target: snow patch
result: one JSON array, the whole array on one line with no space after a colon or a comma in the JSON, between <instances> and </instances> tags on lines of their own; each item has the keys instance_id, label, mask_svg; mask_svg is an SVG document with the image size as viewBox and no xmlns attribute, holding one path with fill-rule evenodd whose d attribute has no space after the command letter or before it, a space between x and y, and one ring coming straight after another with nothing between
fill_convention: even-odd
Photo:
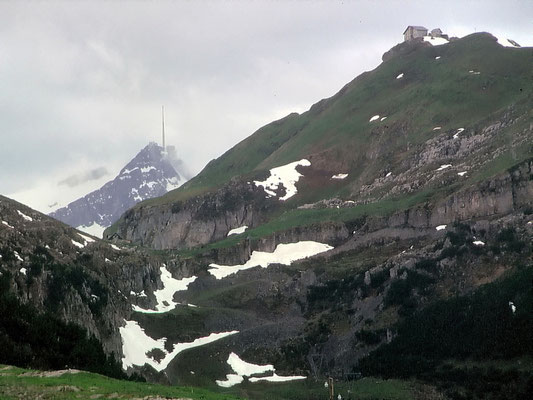
<instances>
[{"instance_id":1,"label":"snow patch","mask_svg":"<svg viewBox=\"0 0 533 400\"><path fill-rule=\"evenodd\" d=\"M117 246L113 244L110 244L110 247L115 250L119 251L122 250L122 249Z\"/></svg>"},{"instance_id":2,"label":"snow patch","mask_svg":"<svg viewBox=\"0 0 533 400\"><path fill-rule=\"evenodd\" d=\"M23 262L24 261L17 251L14 251L15 258L19 261Z\"/></svg>"},{"instance_id":3,"label":"snow patch","mask_svg":"<svg viewBox=\"0 0 533 400\"><path fill-rule=\"evenodd\" d=\"M7 222L6 221L2 221L2 224L12 229L14 229L14 227Z\"/></svg>"},{"instance_id":4,"label":"snow patch","mask_svg":"<svg viewBox=\"0 0 533 400\"><path fill-rule=\"evenodd\" d=\"M184 183L186 182L186 180L180 181L177 177L173 177L169 179L167 179L166 186L166 191L168 192L178 188Z\"/></svg>"},{"instance_id":5,"label":"snow patch","mask_svg":"<svg viewBox=\"0 0 533 400\"><path fill-rule=\"evenodd\" d=\"M244 379L244 377L240 375L236 374L227 374L226 376L226 380L222 381L223 380L216 380L216 384L219 386L227 388L234 386L234 385L242 383Z\"/></svg>"},{"instance_id":6,"label":"snow patch","mask_svg":"<svg viewBox=\"0 0 533 400\"><path fill-rule=\"evenodd\" d=\"M138 189L132 187L131 192L134 196L133 199L137 202L139 202L143 200L143 199L138 193Z\"/></svg>"},{"instance_id":7,"label":"snow patch","mask_svg":"<svg viewBox=\"0 0 533 400\"><path fill-rule=\"evenodd\" d=\"M461 171L463 172L458 172L457 175L461 176L461 177L465 175L467 172L468 171Z\"/></svg>"},{"instance_id":8,"label":"snow patch","mask_svg":"<svg viewBox=\"0 0 533 400\"><path fill-rule=\"evenodd\" d=\"M464 128L459 128L455 134L453 135L453 139L456 139L460 136L458 135L464 131Z\"/></svg>"},{"instance_id":9,"label":"snow patch","mask_svg":"<svg viewBox=\"0 0 533 400\"><path fill-rule=\"evenodd\" d=\"M388 172L385 177L387 178L387 177L391 176L392 172Z\"/></svg>"},{"instance_id":10,"label":"snow patch","mask_svg":"<svg viewBox=\"0 0 533 400\"><path fill-rule=\"evenodd\" d=\"M149 167L141 167L141 171L143 174L148 172L152 170L156 170L156 167L152 166L147 166Z\"/></svg>"},{"instance_id":11,"label":"snow patch","mask_svg":"<svg viewBox=\"0 0 533 400\"><path fill-rule=\"evenodd\" d=\"M232 352L229 356L227 362L236 374L246 376L250 376L256 374L261 374L270 371L274 371L274 366L270 364L262 365L258 365L244 361L236 354Z\"/></svg>"},{"instance_id":12,"label":"snow patch","mask_svg":"<svg viewBox=\"0 0 533 400\"><path fill-rule=\"evenodd\" d=\"M136 167L134 168L130 170L131 169L126 169L126 168L122 171L120 175L129 174L134 171L139 169L139 167Z\"/></svg>"},{"instance_id":13,"label":"snow patch","mask_svg":"<svg viewBox=\"0 0 533 400\"><path fill-rule=\"evenodd\" d=\"M147 313L162 313L167 312L175 308L178 303L173 300L174 294L178 291L187 290L189 284L195 281L198 277L194 276L188 278L178 279L173 278L170 271L166 270L166 266L162 266L160 270L161 272L161 280L164 288L153 291L157 301L157 304L154 309L156 310L144 309L133 304L133 310L138 312Z\"/></svg>"},{"instance_id":14,"label":"snow patch","mask_svg":"<svg viewBox=\"0 0 533 400\"><path fill-rule=\"evenodd\" d=\"M435 60L439 60L441 57L442 56L437 56L436 55Z\"/></svg>"},{"instance_id":15,"label":"snow patch","mask_svg":"<svg viewBox=\"0 0 533 400\"><path fill-rule=\"evenodd\" d=\"M370 122L372 122L380 118L380 117L379 115L375 115L371 117L369 121Z\"/></svg>"},{"instance_id":16,"label":"snow patch","mask_svg":"<svg viewBox=\"0 0 533 400\"><path fill-rule=\"evenodd\" d=\"M342 180L344 179L349 175L345 173L341 173L339 174L334 175L330 178L333 179Z\"/></svg>"},{"instance_id":17,"label":"snow patch","mask_svg":"<svg viewBox=\"0 0 533 400\"><path fill-rule=\"evenodd\" d=\"M85 244L80 243L72 239L71 240L72 244L79 248L84 248L85 246Z\"/></svg>"},{"instance_id":18,"label":"snow patch","mask_svg":"<svg viewBox=\"0 0 533 400\"><path fill-rule=\"evenodd\" d=\"M387 116L385 116L380 119L381 122L385 120L386 118L387 120Z\"/></svg>"},{"instance_id":19,"label":"snow patch","mask_svg":"<svg viewBox=\"0 0 533 400\"><path fill-rule=\"evenodd\" d=\"M260 381L277 382L284 382L296 380L302 380L307 378L304 376L280 376L274 373L272 376L258 377L253 377L249 379L251 383Z\"/></svg>"},{"instance_id":20,"label":"snow patch","mask_svg":"<svg viewBox=\"0 0 533 400\"><path fill-rule=\"evenodd\" d=\"M238 331L234 331L217 333L213 333L206 337L198 338L191 342L174 344L173 349L170 353L165 349L166 338L154 339L148 336L136 321L126 321L126 326L118 328L122 339L123 358L122 360L123 370L135 365L140 366L147 364L151 366L158 372L163 371L177 355L185 350L201 346L221 339L228 336L238 333ZM159 350L165 355L159 362L145 354L155 349Z\"/></svg>"},{"instance_id":21,"label":"snow patch","mask_svg":"<svg viewBox=\"0 0 533 400\"><path fill-rule=\"evenodd\" d=\"M280 184L284 186L286 193L284 196L279 198L279 200L284 201L297 194L297 189L295 185L296 183L302 175L296 169L297 166L309 166L312 164L306 159L302 159L302 160L290 163L289 164L274 168L270 170L270 177L263 181L254 181L255 186L262 186L268 197L275 197Z\"/></svg>"},{"instance_id":22,"label":"snow patch","mask_svg":"<svg viewBox=\"0 0 533 400\"><path fill-rule=\"evenodd\" d=\"M33 218L30 217L23 213L19 210L17 210L17 213L25 220L31 222L33 221Z\"/></svg>"},{"instance_id":23,"label":"snow patch","mask_svg":"<svg viewBox=\"0 0 533 400\"><path fill-rule=\"evenodd\" d=\"M20 268L19 272L25 275L26 275L26 270L27 272L26 268Z\"/></svg>"},{"instance_id":24,"label":"snow patch","mask_svg":"<svg viewBox=\"0 0 533 400\"><path fill-rule=\"evenodd\" d=\"M469 70L469 73L476 75L479 75L480 73L479 71Z\"/></svg>"},{"instance_id":25,"label":"snow patch","mask_svg":"<svg viewBox=\"0 0 533 400\"><path fill-rule=\"evenodd\" d=\"M436 127L435 128L434 126L433 131L440 130L441 130L441 127L439 126Z\"/></svg>"},{"instance_id":26,"label":"snow patch","mask_svg":"<svg viewBox=\"0 0 533 400\"><path fill-rule=\"evenodd\" d=\"M473 240L473 244L477 246L483 246L486 244L482 241L478 240L474 241Z\"/></svg>"},{"instance_id":27,"label":"snow patch","mask_svg":"<svg viewBox=\"0 0 533 400\"><path fill-rule=\"evenodd\" d=\"M85 243L86 246L87 244L88 243L92 243L96 241L92 238L88 236L78 233L79 236L84 239Z\"/></svg>"},{"instance_id":28,"label":"snow patch","mask_svg":"<svg viewBox=\"0 0 533 400\"><path fill-rule=\"evenodd\" d=\"M518 43L513 40L505 38L498 37L497 40L497 41L501 46L506 47L520 48L521 47Z\"/></svg>"},{"instance_id":29,"label":"snow patch","mask_svg":"<svg viewBox=\"0 0 533 400\"><path fill-rule=\"evenodd\" d=\"M449 41L444 38L440 37L438 37L424 36L423 40L433 45L434 46L441 45L449 43Z\"/></svg>"},{"instance_id":30,"label":"snow patch","mask_svg":"<svg viewBox=\"0 0 533 400\"><path fill-rule=\"evenodd\" d=\"M404 77L404 73L400 73L396 78L397 79L402 79Z\"/></svg>"},{"instance_id":31,"label":"snow patch","mask_svg":"<svg viewBox=\"0 0 533 400\"><path fill-rule=\"evenodd\" d=\"M241 234L241 233L245 232L248 227L248 226L245 225L237 228L235 228L233 229L228 232L227 236L236 235Z\"/></svg>"},{"instance_id":32,"label":"snow patch","mask_svg":"<svg viewBox=\"0 0 533 400\"><path fill-rule=\"evenodd\" d=\"M440 225L435 228L437 231L438 231L446 229L447 225Z\"/></svg>"},{"instance_id":33,"label":"snow patch","mask_svg":"<svg viewBox=\"0 0 533 400\"><path fill-rule=\"evenodd\" d=\"M253 251L249 259L245 264L228 266L226 265L210 264L209 272L217 279L221 279L237 272L259 266L266 268L271 264L278 264L289 265L293 262L302 259L333 249L333 247L322 243L311 241L301 241L301 242L286 244L278 244L276 248L272 253L257 251Z\"/></svg>"},{"instance_id":34,"label":"snow patch","mask_svg":"<svg viewBox=\"0 0 533 400\"><path fill-rule=\"evenodd\" d=\"M244 381L244 377L249 377L253 375L264 374L271 371L273 375L261 377L255 377L249 378L249 382L255 382L263 380L274 382L282 382L300 379L306 379L306 376L280 376L276 375L274 366L270 364L260 365L249 363L243 360L236 354L232 352L228 357L227 362L235 373L226 375L226 380L217 380L216 384L222 387L231 387Z\"/></svg>"},{"instance_id":35,"label":"snow patch","mask_svg":"<svg viewBox=\"0 0 533 400\"><path fill-rule=\"evenodd\" d=\"M442 165L435 171L440 171L451 167L453 165L449 164L444 164L446 165Z\"/></svg>"},{"instance_id":36,"label":"snow patch","mask_svg":"<svg viewBox=\"0 0 533 400\"><path fill-rule=\"evenodd\" d=\"M101 238L103 237L103 233L106 228L105 226L100 225L95 222L94 222L90 225L81 225L75 228L77 229L91 235L96 237Z\"/></svg>"}]
</instances>

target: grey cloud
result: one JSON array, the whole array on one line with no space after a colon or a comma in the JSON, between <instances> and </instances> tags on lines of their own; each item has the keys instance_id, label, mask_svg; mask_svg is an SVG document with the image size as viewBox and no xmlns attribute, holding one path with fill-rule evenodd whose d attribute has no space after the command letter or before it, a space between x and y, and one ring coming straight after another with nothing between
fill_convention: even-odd
<instances>
[{"instance_id":1,"label":"grey cloud","mask_svg":"<svg viewBox=\"0 0 533 400\"><path fill-rule=\"evenodd\" d=\"M72 175L58 182L58 186L65 185L70 187L74 187L79 185L90 181L99 179L109 174L109 173L106 167L100 167L95 169L94 169L82 174Z\"/></svg>"}]
</instances>

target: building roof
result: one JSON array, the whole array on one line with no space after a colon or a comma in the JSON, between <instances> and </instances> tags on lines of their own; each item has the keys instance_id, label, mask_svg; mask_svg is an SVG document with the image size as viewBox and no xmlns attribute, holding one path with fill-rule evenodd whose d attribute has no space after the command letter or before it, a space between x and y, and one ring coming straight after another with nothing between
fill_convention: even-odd
<instances>
[{"instance_id":1,"label":"building roof","mask_svg":"<svg viewBox=\"0 0 533 400\"><path fill-rule=\"evenodd\" d=\"M404 34L406 33L409 28L413 28L415 30L423 30L427 31L427 28L426 28L422 26L407 26L407 27L403 33Z\"/></svg>"}]
</instances>

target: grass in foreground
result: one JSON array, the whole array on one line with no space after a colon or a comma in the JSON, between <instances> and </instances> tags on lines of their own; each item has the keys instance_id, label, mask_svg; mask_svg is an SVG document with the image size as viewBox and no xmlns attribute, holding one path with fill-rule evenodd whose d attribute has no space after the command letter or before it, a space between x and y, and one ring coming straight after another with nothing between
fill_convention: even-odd
<instances>
[{"instance_id":1,"label":"grass in foreground","mask_svg":"<svg viewBox=\"0 0 533 400\"><path fill-rule=\"evenodd\" d=\"M218 394L199 388L167 386L145 383L141 383L112 379L101 375L84 372L74 373L68 373L58 376L46 376L46 373L9 366L0 365L0 399L52 399L56 400L69 399L104 399L108 398L121 399L144 399L157 398L217 400L237 400L233 395L223 394Z\"/></svg>"},{"instance_id":2,"label":"grass in foreground","mask_svg":"<svg viewBox=\"0 0 533 400\"><path fill-rule=\"evenodd\" d=\"M58 376L47 376L48 373L9 366L0 365L0 399L52 399L56 400L69 399L156 399L160 398L173 399L236 400L240 398L263 400L315 400L328 398L328 391L321 380L317 382L311 380L282 383L245 383L229 389L218 389L225 393L214 393L204 389L188 387L179 387L117 380L86 372L68 373ZM335 399L339 393L345 399L378 400L406 400L419 398L420 393L424 394L424 398L439 398L434 389L416 382L397 380L384 380L373 378L365 378L354 381L335 383Z\"/></svg>"}]
</instances>

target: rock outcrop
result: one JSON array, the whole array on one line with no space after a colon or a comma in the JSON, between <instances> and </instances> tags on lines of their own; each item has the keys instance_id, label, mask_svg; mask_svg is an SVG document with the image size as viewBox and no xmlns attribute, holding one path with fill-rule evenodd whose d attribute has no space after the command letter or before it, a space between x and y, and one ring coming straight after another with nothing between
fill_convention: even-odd
<instances>
[{"instance_id":1,"label":"rock outcrop","mask_svg":"<svg viewBox=\"0 0 533 400\"><path fill-rule=\"evenodd\" d=\"M132 242L157 249L178 249L205 244L225 238L230 230L242 226L255 227L264 221L264 214L269 211L269 206L262 188L258 188L251 184L243 182L231 182L217 191L188 200L175 202L171 204L153 206L149 205L131 209L125 213L118 226L117 235L122 238Z\"/></svg>"},{"instance_id":2,"label":"rock outcrop","mask_svg":"<svg viewBox=\"0 0 533 400\"><path fill-rule=\"evenodd\" d=\"M63 321L77 323L100 340L106 352L118 356L122 355L122 343L118 329L131 313L132 293L139 293L144 290L151 298L154 290L161 286L160 275L161 261L141 252L115 246L84 234L10 199L0 196L0 276L5 278L10 291L22 302L31 304L39 310L52 312L60 317Z\"/></svg>"}]
</instances>

